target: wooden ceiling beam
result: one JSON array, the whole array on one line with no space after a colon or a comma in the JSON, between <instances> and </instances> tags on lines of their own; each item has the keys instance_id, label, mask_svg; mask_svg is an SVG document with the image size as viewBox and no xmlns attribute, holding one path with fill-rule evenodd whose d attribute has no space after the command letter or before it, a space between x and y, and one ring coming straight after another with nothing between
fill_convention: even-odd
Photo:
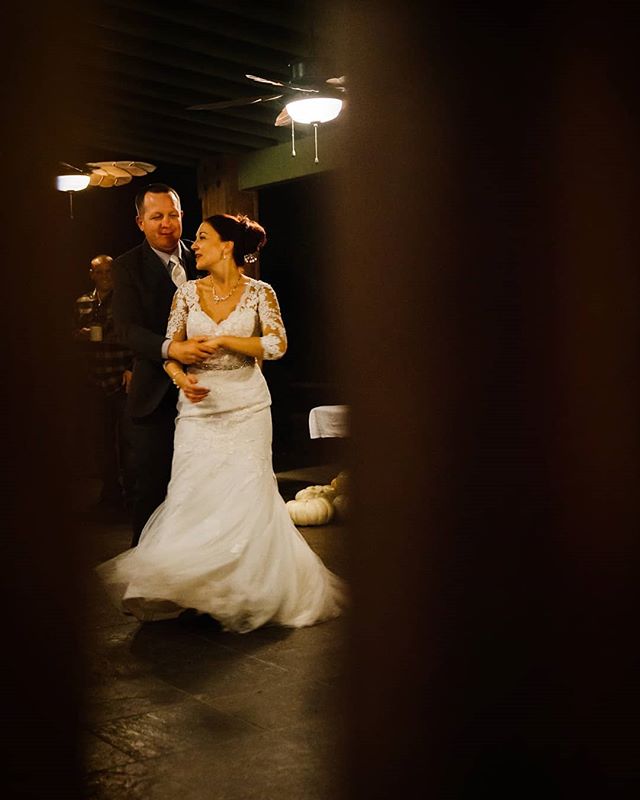
<instances>
[{"instance_id":1,"label":"wooden ceiling beam","mask_svg":"<svg viewBox=\"0 0 640 800\"><path fill-rule=\"evenodd\" d=\"M158 162L182 166L193 167L198 163L192 154L188 156L163 149L156 146L141 147L139 142L134 142L121 138L116 139L110 136L103 135L100 131L85 131L81 127L70 133L69 140L69 146L75 145L81 148L83 152L95 153L89 157L91 161L110 160L140 160L154 164Z\"/></svg>"},{"instance_id":2,"label":"wooden ceiling beam","mask_svg":"<svg viewBox=\"0 0 640 800\"><path fill-rule=\"evenodd\" d=\"M165 102L169 99L181 105L182 110L186 110L188 106L208 102L215 99L234 99L238 94L222 94L215 98L214 91L224 91L221 84L215 84L201 76L194 76L184 70L171 70L151 69L139 60L128 57L120 57L111 60L106 65L100 53L86 50L78 54L77 60L80 65L97 74L110 74L122 76L131 82L144 81L157 87L156 96ZM272 123L278 112L271 113L268 106L252 106L253 118L265 124Z\"/></svg>"},{"instance_id":3,"label":"wooden ceiling beam","mask_svg":"<svg viewBox=\"0 0 640 800\"><path fill-rule=\"evenodd\" d=\"M88 146L95 142L124 152L123 159L132 157L131 153L142 160L149 160L154 154L159 153L163 159L172 158L178 158L190 164L196 163L200 159L216 153L224 153L245 154L249 149L227 142L211 142L204 146L197 145L191 146L181 144L175 139L166 137L161 134L143 129L125 129L111 128L107 130L97 124L95 126L85 123L75 127L82 136L76 138Z\"/></svg>"},{"instance_id":4,"label":"wooden ceiling beam","mask_svg":"<svg viewBox=\"0 0 640 800\"><path fill-rule=\"evenodd\" d=\"M217 35L204 27L199 30L192 30L161 20L155 20L151 25L147 14L118 11L117 16L108 17L104 12L97 15L89 10L88 21L99 28L116 32L121 32L145 38L159 46L179 47L190 52L200 53L208 57L219 59L238 65L239 72L243 74L250 69L265 70L285 80L289 75L287 55L269 51L266 55L264 50L252 46L242 47L236 42ZM95 44L99 45L99 38Z\"/></svg>"},{"instance_id":5,"label":"wooden ceiling beam","mask_svg":"<svg viewBox=\"0 0 640 800\"><path fill-rule=\"evenodd\" d=\"M215 31L216 41L221 37L244 43L251 46L274 51L279 54L283 52L293 56L306 50L309 27L304 23L293 28L281 24L282 14L275 10L258 21L244 11L248 4L242 4L219 6L215 9L209 4L194 5L185 0L177 4L150 2L143 0L110 0L110 5L117 8L144 14L149 17L183 28L190 28L198 32L204 28L209 31ZM304 17L303 4L298 2L298 21Z\"/></svg>"},{"instance_id":6,"label":"wooden ceiling beam","mask_svg":"<svg viewBox=\"0 0 640 800\"><path fill-rule=\"evenodd\" d=\"M85 71L78 78L76 84L79 90L89 92L84 100L89 104L94 100L98 107L103 92L115 96L121 95L135 98L152 103L155 107L172 114L182 115L200 122L210 122L226 127L228 123L232 125L238 124L247 126L247 132L257 130L265 134L275 127L273 123L280 108L274 103L263 106L258 117L254 106L239 107L201 112L189 111L185 105L183 93L163 87L161 83L139 82L130 82L124 85L122 80L107 72L101 73ZM273 116L263 122L265 108L273 109ZM99 92L97 98L94 92ZM278 136L278 129L274 131Z\"/></svg>"},{"instance_id":7,"label":"wooden ceiling beam","mask_svg":"<svg viewBox=\"0 0 640 800\"><path fill-rule=\"evenodd\" d=\"M141 32L132 33L118 32L103 29L99 33L99 48L105 52L135 58L160 68L164 71L168 67L189 71L208 80L219 80L227 84L230 91L235 90L240 94L251 86L240 67L222 59L180 48L176 45L167 45L161 48Z\"/></svg>"},{"instance_id":8,"label":"wooden ceiling beam","mask_svg":"<svg viewBox=\"0 0 640 800\"><path fill-rule=\"evenodd\" d=\"M140 102L120 97L105 101L118 114L118 118L126 123L126 119L149 120L153 126L184 136L193 136L203 140L213 140L235 142L252 149L259 149L272 145L289 138L289 132L285 136L263 136L253 133L234 129L228 126L205 125L168 113L153 111L153 105L149 104L148 112Z\"/></svg>"},{"instance_id":9,"label":"wooden ceiling beam","mask_svg":"<svg viewBox=\"0 0 640 800\"><path fill-rule=\"evenodd\" d=\"M150 88L147 84L141 85L132 81L126 84L114 77L85 73L78 80L76 85L84 101L85 108L95 107L94 113L98 113L103 102L117 102L139 113L162 114L207 128L223 129L257 136L274 141L283 141L289 137L288 129L277 128L272 124L280 107L272 104L272 121L268 124L250 119L238 109L211 111L191 112L173 102L168 102L169 98L166 91L159 87Z\"/></svg>"},{"instance_id":10,"label":"wooden ceiling beam","mask_svg":"<svg viewBox=\"0 0 640 800\"><path fill-rule=\"evenodd\" d=\"M309 33L310 3L306 0L292 0L288 2L263 0L265 2L251 3L243 3L239 12L243 18L253 20L268 25L273 25L275 20L278 26L282 26L299 34L305 35ZM230 5L228 0L191 0L197 5L236 13L236 7Z\"/></svg>"},{"instance_id":11,"label":"wooden ceiling beam","mask_svg":"<svg viewBox=\"0 0 640 800\"><path fill-rule=\"evenodd\" d=\"M100 121L101 126L108 124L120 126L124 129L139 128L148 129L150 133L156 132L175 137L178 141L204 145L210 142L235 144L250 149L259 149L276 144L275 136L268 138L230 130L223 127L203 126L193 122L178 119L157 109L147 112L137 103L132 101L128 102L120 97L105 98L101 108L110 110L108 116Z\"/></svg>"}]
</instances>

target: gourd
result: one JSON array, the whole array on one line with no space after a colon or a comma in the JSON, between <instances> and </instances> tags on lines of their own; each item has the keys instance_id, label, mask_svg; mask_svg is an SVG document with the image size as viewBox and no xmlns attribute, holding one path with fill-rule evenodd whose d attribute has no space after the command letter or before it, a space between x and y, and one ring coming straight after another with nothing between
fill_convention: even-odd
<instances>
[{"instance_id":1,"label":"gourd","mask_svg":"<svg viewBox=\"0 0 640 800\"><path fill-rule=\"evenodd\" d=\"M339 494L334 498L333 502L333 506L336 513L338 519L343 520L348 517L349 509L349 503L347 495L343 494Z\"/></svg>"},{"instance_id":2,"label":"gourd","mask_svg":"<svg viewBox=\"0 0 640 800\"><path fill-rule=\"evenodd\" d=\"M333 505L329 500L322 496L318 496L307 499L296 499L288 501L286 504L287 509L292 520L296 525L307 526L320 525L325 524L332 519L334 512Z\"/></svg>"},{"instance_id":3,"label":"gourd","mask_svg":"<svg viewBox=\"0 0 640 800\"><path fill-rule=\"evenodd\" d=\"M312 485L298 491L295 496L295 500L310 499L317 497L324 497L332 502L337 493L335 488L330 485Z\"/></svg>"},{"instance_id":4,"label":"gourd","mask_svg":"<svg viewBox=\"0 0 640 800\"><path fill-rule=\"evenodd\" d=\"M347 494L348 490L348 473L345 471L340 471L337 476L333 478L330 485L335 489L337 495Z\"/></svg>"}]
</instances>

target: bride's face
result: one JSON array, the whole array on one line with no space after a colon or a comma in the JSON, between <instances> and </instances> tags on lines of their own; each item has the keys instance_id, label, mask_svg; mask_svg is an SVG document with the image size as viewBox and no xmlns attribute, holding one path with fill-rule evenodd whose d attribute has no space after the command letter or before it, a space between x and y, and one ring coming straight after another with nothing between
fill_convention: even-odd
<instances>
[{"instance_id":1,"label":"bride's face","mask_svg":"<svg viewBox=\"0 0 640 800\"><path fill-rule=\"evenodd\" d=\"M195 240L191 248L195 254L197 268L201 270L209 270L224 260L225 255L230 255L232 246L230 242L223 242L218 233L212 226L205 222L203 222L198 229Z\"/></svg>"}]
</instances>

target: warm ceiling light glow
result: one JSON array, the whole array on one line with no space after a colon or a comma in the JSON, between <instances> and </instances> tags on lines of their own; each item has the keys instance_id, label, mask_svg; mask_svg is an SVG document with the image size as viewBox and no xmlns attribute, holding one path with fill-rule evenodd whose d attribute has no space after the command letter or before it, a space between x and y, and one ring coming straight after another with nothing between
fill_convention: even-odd
<instances>
[{"instance_id":1,"label":"warm ceiling light glow","mask_svg":"<svg viewBox=\"0 0 640 800\"><path fill-rule=\"evenodd\" d=\"M306 124L327 122L333 120L339 115L344 101L336 98L318 97L312 97L290 102L286 105L286 109L289 116L294 122Z\"/></svg>"},{"instance_id":2,"label":"warm ceiling light glow","mask_svg":"<svg viewBox=\"0 0 640 800\"><path fill-rule=\"evenodd\" d=\"M60 191L79 191L85 189L89 185L90 179L89 175L79 174L70 174L68 175L61 175L56 177L56 188Z\"/></svg>"}]
</instances>

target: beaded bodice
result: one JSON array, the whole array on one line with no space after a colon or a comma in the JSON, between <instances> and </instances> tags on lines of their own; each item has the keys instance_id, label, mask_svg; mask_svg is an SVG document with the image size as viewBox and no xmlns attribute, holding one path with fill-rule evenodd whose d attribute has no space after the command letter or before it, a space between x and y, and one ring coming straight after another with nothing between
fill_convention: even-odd
<instances>
[{"instance_id":1,"label":"beaded bodice","mask_svg":"<svg viewBox=\"0 0 640 800\"><path fill-rule=\"evenodd\" d=\"M167 328L167 337L180 340L204 335L212 338L217 336L260 337L264 360L272 360L280 358L286 350L286 334L275 292L269 284L247 277L247 283L238 303L224 319L217 322L203 310L200 302L196 281L187 281L178 288L174 297ZM234 369L253 363L253 358L220 347L201 367L205 369Z\"/></svg>"}]
</instances>

